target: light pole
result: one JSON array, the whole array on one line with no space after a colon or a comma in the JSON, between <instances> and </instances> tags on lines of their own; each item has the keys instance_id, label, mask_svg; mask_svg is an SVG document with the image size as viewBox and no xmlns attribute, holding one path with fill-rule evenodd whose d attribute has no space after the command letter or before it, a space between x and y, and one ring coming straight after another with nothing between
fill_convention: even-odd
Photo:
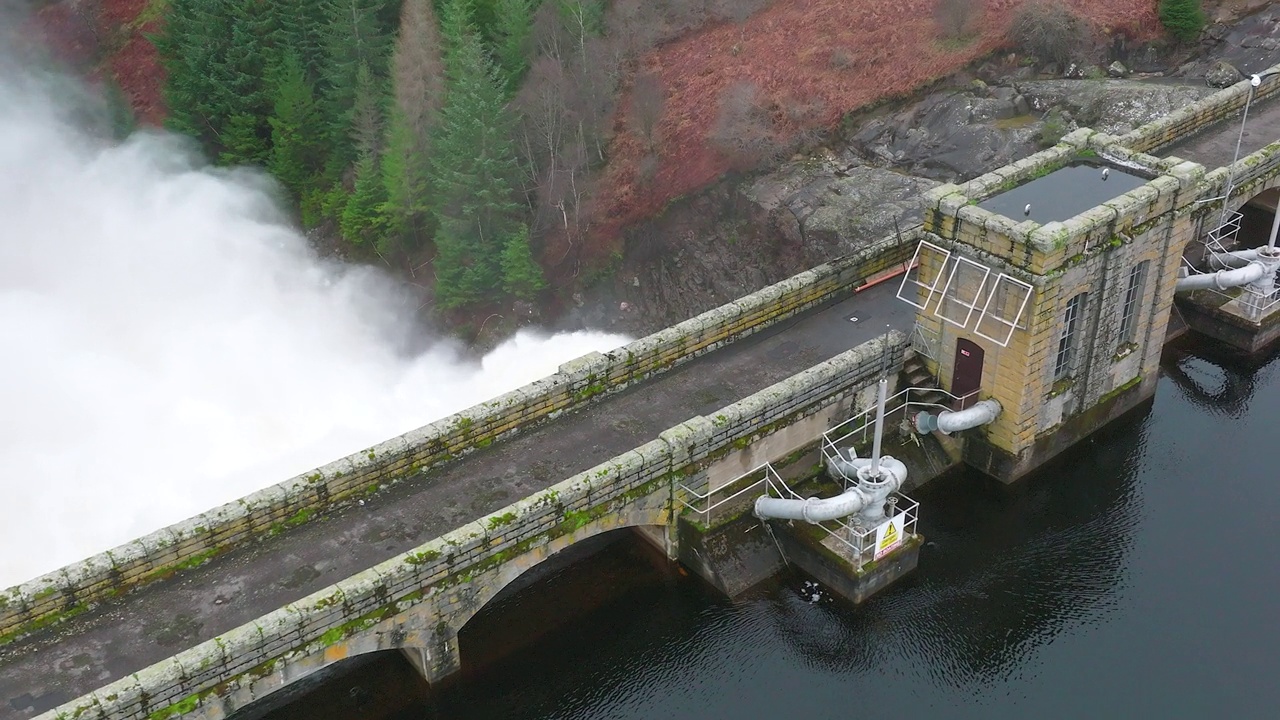
<instances>
[{"instance_id":1,"label":"light pole","mask_svg":"<svg viewBox=\"0 0 1280 720\"><path fill-rule=\"evenodd\" d=\"M1246 100L1234 155L1229 171L1226 187L1222 200L1223 204L1220 216L1219 228L1224 226L1230 197L1233 187L1235 166L1238 161L1252 98L1264 78L1280 73L1280 69L1263 73L1250 75L1250 87ZM1273 222L1268 247L1274 248L1277 232L1280 228L1280 205L1278 205L1276 215L1277 220ZM1219 248L1220 252L1226 248Z\"/></svg>"}]
</instances>

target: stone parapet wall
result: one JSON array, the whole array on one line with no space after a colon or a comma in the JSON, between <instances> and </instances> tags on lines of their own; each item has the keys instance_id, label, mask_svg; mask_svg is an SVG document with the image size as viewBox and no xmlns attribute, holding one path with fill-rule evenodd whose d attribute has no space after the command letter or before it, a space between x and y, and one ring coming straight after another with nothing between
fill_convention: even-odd
<instances>
[{"instance_id":1,"label":"stone parapet wall","mask_svg":"<svg viewBox=\"0 0 1280 720\"><path fill-rule=\"evenodd\" d=\"M910 260L918 228L899 237L888 237L856 253L816 267L608 353L593 353L562 365L557 373L488 401L138 539L0 593L0 644L68 619L99 603L199 564L242 543L259 540L301 524L324 512L351 502L386 485L415 476L566 411L572 410L849 293L871 276Z\"/></svg>"},{"instance_id":2,"label":"stone parapet wall","mask_svg":"<svg viewBox=\"0 0 1280 720\"><path fill-rule=\"evenodd\" d=\"M908 342L905 334L893 331L706 416L694 417L666 431L656 439L443 536L40 716L38 720L97 717L119 720L154 720L191 714L220 717L224 709L219 698L241 686L280 672L293 660L310 658L388 619L424 606L438 615L429 623L450 637L511 578L500 570L503 564L609 515L626 514L629 506L655 496L662 496L667 510L654 520L674 524L682 486L705 487L705 464L748 441L815 412L873 383L887 361L890 374L900 371ZM219 704L217 711L203 712L202 705Z\"/></svg>"},{"instance_id":3,"label":"stone parapet wall","mask_svg":"<svg viewBox=\"0 0 1280 720\"><path fill-rule=\"evenodd\" d=\"M1212 198L1198 204L1198 211L1217 220L1216 214L1221 212L1225 198L1228 212L1237 210L1263 191L1277 186L1280 176L1280 140L1262 148L1230 165L1212 170L1205 175L1204 180L1210 189L1206 194ZM1212 228L1204 227L1206 232Z\"/></svg>"},{"instance_id":4,"label":"stone parapet wall","mask_svg":"<svg viewBox=\"0 0 1280 720\"><path fill-rule=\"evenodd\" d=\"M1242 112L1250 91L1250 81L1245 79L1229 87L1135 129L1119 138L1120 143L1135 151L1153 153L1175 143L1184 141L1226 119ZM1273 75L1262 79L1260 86L1254 92L1253 104L1280 94L1280 75ZM1280 71L1280 64L1258 74Z\"/></svg>"}]
</instances>

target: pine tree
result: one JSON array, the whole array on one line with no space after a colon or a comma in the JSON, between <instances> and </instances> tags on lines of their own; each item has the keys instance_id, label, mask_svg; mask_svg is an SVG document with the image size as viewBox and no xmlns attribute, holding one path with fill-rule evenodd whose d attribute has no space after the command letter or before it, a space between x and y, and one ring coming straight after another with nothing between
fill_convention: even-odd
<instances>
[{"instance_id":1,"label":"pine tree","mask_svg":"<svg viewBox=\"0 0 1280 720\"><path fill-rule=\"evenodd\" d=\"M169 12L165 32L155 40L168 74L165 95L170 109L169 128L197 137L207 149L224 163L259 162L266 157L270 135L268 120L272 96L265 83L273 24L270 4L252 0L227 0L223 2L202 2L198 0L174 0Z\"/></svg>"},{"instance_id":2,"label":"pine tree","mask_svg":"<svg viewBox=\"0 0 1280 720\"><path fill-rule=\"evenodd\" d=\"M205 148L213 148L219 141L219 134L231 112L216 82L231 39L231 15L224 6L210 4L201 0L171 0L164 31L152 38L166 72L164 94L168 111L166 126L175 131L196 138Z\"/></svg>"},{"instance_id":3,"label":"pine tree","mask_svg":"<svg viewBox=\"0 0 1280 720\"><path fill-rule=\"evenodd\" d=\"M501 262L503 274L503 288L510 294L520 299L529 300L547 286L541 269L534 260L529 241L529 232L526 224L520 222L507 238L503 248Z\"/></svg>"},{"instance_id":4,"label":"pine tree","mask_svg":"<svg viewBox=\"0 0 1280 720\"><path fill-rule=\"evenodd\" d=\"M1205 23L1205 17L1199 0L1160 0L1159 7L1159 17L1165 28L1179 40L1184 41L1194 40L1199 34Z\"/></svg>"},{"instance_id":5,"label":"pine tree","mask_svg":"<svg viewBox=\"0 0 1280 720\"><path fill-rule=\"evenodd\" d=\"M382 209L385 199L380 171L378 167L375 154L367 153L362 156L356 167L356 176L354 189L343 209L340 220L340 229L344 238L349 242L356 245L367 245L376 247L384 228Z\"/></svg>"},{"instance_id":6,"label":"pine tree","mask_svg":"<svg viewBox=\"0 0 1280 720\"><path fill-rule=\"evenodd\" d=\"M401 240L422 230L429 209L427 183L429 169L430 133L436 122L444 91L441 41L431 0L406 0L403 5L400 27L392 57L392 74L394 102L383 161L383 171L388 201L389 241ZM392 247L383 247L384 252L394 251Z\"/></svg>"},{"instance_id":7,"label":"pine tree","mask_svg":"<svg viewBox=\"0 0 1280 720\"><path fill-rule=\"evenodd\" d=\"M432 142L431 185L434 194L433 211L438 227L436 238L437 303L446 309L476 302L502 287L501 257L505 240L515 233L520 211L515 192L518 167L511 139L512 121L503 102L502 82L483 49L477 32L466 22L457 20L466 13L467 0L451 0L446 6L444 29L455 34L446 36L446 98Z\"/></svg>"},{"instance_id":8,"label":"pine tree","mask_svg":"<svg viewBox=\"0 0 1280 720\"><path fill-rule=\"evenodd\" d=\"M514 94L529 67L529 42L532 29L532 20L535 4L535 0L496 0L493 34L493 54L498 67L504 78L504 88L509 97Z\"/></svg>"},{"instance_id":9,"label":"pine tree","mask_svg":"<svg viewBox=\"0 0 1280 720\"><path fill-rule=\"evenodd\" d=\"M227 121L219 135L220 143L223 149L218 158L219 163L225 165L252 164L265 164L269 154L268 142L264 140L262 127L267 118L248 112L234 112Z\"/></svg>"},{"instance_id":10,"label":"pine tree","mask_svg":"<svg viewBox=\"0 0 1280 720\"><path fill-rule=\"evenodd\" d=\"M300 200L313 188L314 179L321 166L323 150L318 133L319 116L311 84L299 55L288 51L282 60L274 81L276 92L272 117L270 117L272 146L268 168L273 175Z\"/></svg>"},{"instance_id":11,"label":"pine tree","mask_svg":"<svg viewBox=\"0 0 1280 720\"><path fill-rule=\"evenodd\" d=\"M384 4L378 0L325 0L323 7L326 19L322 103L324 119L331 146L326 174L335 182L360 155L352 140L361 65L365 67L376 81L386 78L386 65L390 47L389 33L379 24L379 12Z\"/></svg>"},{"instance_id":12,"label":"pine tree","mask_svg":"<svg viewBox=\"0 0 1280 720\"><path fill-rule=\"evenodd\" d=\"M323 6L315 0L272 0L267 4L271 7L276 30L273 42L277 57L282 58L286 52L295 53L307 79L313 82L318 80L324 67L325 53L325 15ZM283 60L277 60L277 65Z\"/></svg>"},{"instance_id":13,"label":"pine tree","mask_svg":"<svg viewBox=\"0 0 1280 720\"><path fill-rule=\"evenodd\" d=\"M350 141L358 157L379 154L381 147L384 119L384 103L385 99L384 82L375 78L367 66L362 63L357 70L350 131Z\"/></svg>"}]
</instances>

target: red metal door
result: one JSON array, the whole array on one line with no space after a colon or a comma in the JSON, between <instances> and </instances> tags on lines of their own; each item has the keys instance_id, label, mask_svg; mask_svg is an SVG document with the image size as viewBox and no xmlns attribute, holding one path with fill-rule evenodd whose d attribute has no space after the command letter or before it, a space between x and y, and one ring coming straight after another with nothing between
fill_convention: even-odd
<instances>
[{"instance_id":1,"label":"red metal door","mask_svg":"<svg viewBox=\"0 0 1280 720\"><path fill-rule=\"evenodd\" d=\"M980 346L970 340L960 337L957 341L953 373L950 387L950 391L953 395L963 398L980 389L982 385L982 379L984 352ZM956 403L956 410L962 409L976 402L977 398L976 394Z\"/></svg>"}]
</instances>

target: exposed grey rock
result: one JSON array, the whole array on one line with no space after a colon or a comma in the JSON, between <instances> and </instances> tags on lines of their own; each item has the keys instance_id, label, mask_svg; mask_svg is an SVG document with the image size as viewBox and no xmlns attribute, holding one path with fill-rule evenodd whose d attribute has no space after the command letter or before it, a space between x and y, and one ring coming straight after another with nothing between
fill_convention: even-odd
<instances>
[{"instance_id":1,"label":"exposed grey rock","mask_svg":"<svg viewBox=\"0 0 1280 720\"><path fill-rule=\"evenodd\" d=\"M1140 73L1150 73L1161 72L1167 70L1167 65L1159 50L1154 45L1148 45L1129 54L1128 65L1132 71Z\"/></svg>"},{"instance_id":2,"label":"exposed grey rock","mask_svg":"<svg viewBox=\"0 0 1280 720\"><path fill-rule=\"evenodd\" d=\"M1113 79L1101 79L1084 81L1052 80L1021 83L1018 87L1030 102L1033 112L1046 112L1052 108L1060 108L1078 124L1113 134L1121 134L1207 96L1213 91L1201 86Z\"/></svg>"},{"instance_id":3,"label":"exposed grey rock","mask_svg":"<svg viewBox=\"0 0 1280 720\"><path fill-rule=\"evenodd\" d=\"M849 253L881 238L895 230L895 219L901 227L918 222L922 214L921 193L939 184L934 181L907 175L880 168L862 166L850 169L844 177L833 178L830 182L810 182L787 200L788 206L800 222L806 253L824 252L828 255Z\"/></svg>"},{"instance_id":4,"label":"exposed grey rock","mask_svg":"<svg viewBox=\"0 0 1280 720\"><path fill-rule=\"evenodd\" d=\"M1222 88L1230 86L1243 79L1243 75L1231 64L1221 60L1213 64L1209 70L1204 74L1204 80L1207 86L1215 88Z\"/></svg>"},{"instance_id":5,"label":"exposed grey rock","mask_svg":"<svg viewBox=\"0 0 1280 720\"><path fill-rule=\"evenodd\" d=\"M1202 32L1203 37L1211 40L1218 41L1223 39L1230 33L1230 27L1224 23L1215 23L1206 27Z\"/></svg>"},{"instance_id":6,"label":"exposed grey rock","mask_svg":"<svg viewBox=\"0 0 1280 720\"><path fill-rule=\"evenodd\" d=\"M1115 61L1108 66L1107 71L1108 75L1113 78L1126 78L1129 74L1129 70L1124 64L1119 61Z\"/></svg>"},{"instance_id":7,"label":"exposed grey rock","mask_svg":"<svg viewBox=\"0 0 1280 720\"><path fill-rule=\"evenodd\" d=\"M1036 133L1034 119L1026 116L1027 101L1018 104L1016 91L1005 87L1004 92L992 91L991 97L977 97L967 92L948 91L935 93L903 112L870 121L852 140L854 148L864 157L874 162L885 163L914 175L941 180L975 176L1033 150Z\"/></svg>"}]
</instances>

